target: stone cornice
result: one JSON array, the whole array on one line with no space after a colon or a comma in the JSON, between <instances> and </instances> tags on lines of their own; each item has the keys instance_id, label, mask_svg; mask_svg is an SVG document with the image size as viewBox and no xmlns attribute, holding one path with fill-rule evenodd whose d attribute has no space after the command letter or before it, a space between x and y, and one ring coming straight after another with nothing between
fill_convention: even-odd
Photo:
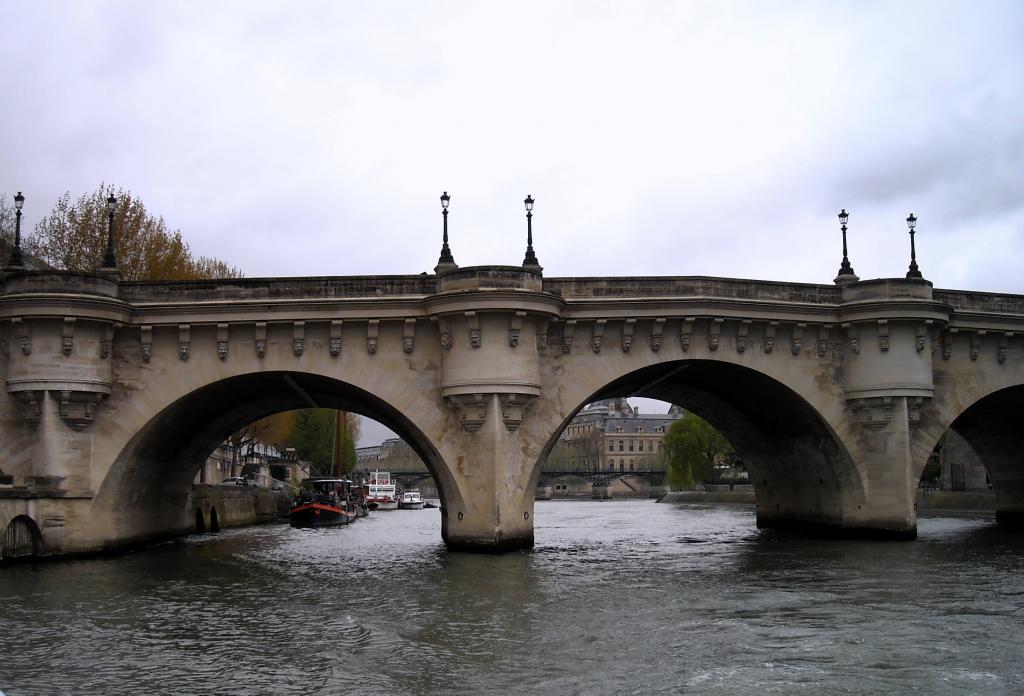
<instances>
[{"instance_id":1,"label":"stone cornice","mask_svg":"<svg viewBox=\"0 0 1024 696\"><path fill-rule=\"evenodd\" d=\"M938 301L923 299L901 298L888 300L872 299L844 303L839 309L838 316L843 323L868 322L879 319L898 320L929 320L942 323L948 322L953 308Z\"/></svg>"},{"instance_id":2,"label":"stone cornice","mask_svg":"<svg viewBox=\"0 0 1024 696\"><path fill-rule=\"evenodd\" d=\"M115 298L93 295L50 293L20 293L0 296L0 320L15 317L46 318L61 318L71 315L83 320L89 320L127 323L133 311L131 305Z\"/></svg>"},{"instance_id":3,"label":"stone cornice","mask_svg":"<svg viewBox=\"0 0 1024 696\"><path fill-rule=\"evenodd\" d=\"M424 297L368 297L364 298L286 299L181 303L140 303L135 305L132 320L133 324L174 324L181 323L202 324L223 322L240 323L254 322L327 321L338 319L355 320L381 319L386 320L426 317L428 313L424 305Z\"/></svg>"},{"instance_id":4,"label":"stone cornice","mask_svg":"<svg viewBox=\"0 0 1024 696\"><path fill-rule=\"evenodd\" d=\"M442 293L425 299L425 307L430 315L460 314L466 311L493 312L524 311L528 313L555 317L562 314L565 303L560 297L546 293L512 289L496 289Z\"/></svg>"},{"instance_id":5,"label":"stone cornice","mask_svg":"<svg viewBox=\"0 0 1024 696\"><path fill-rule=\"evenodd\" d=\"M753 319L779 321L796 321L814 323L836 323L837 306L805 304L775 301L763 301L700 296L696 297L674 297L630 298L574 299L566 302L565 318L583 320L626 318L669 318L681 316L692 316L700 318Z\"/></svg>"}]
</instances>

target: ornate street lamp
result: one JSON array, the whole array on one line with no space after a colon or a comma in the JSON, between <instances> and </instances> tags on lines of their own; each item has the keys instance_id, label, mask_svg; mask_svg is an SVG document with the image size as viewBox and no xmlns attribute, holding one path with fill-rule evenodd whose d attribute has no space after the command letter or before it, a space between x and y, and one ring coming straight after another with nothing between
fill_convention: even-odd
<instances>
[{"instance_id":1,"label":"ornate street lamp","mask_svg":"<svg viewBox=\"0 0 1024 696\"><path fill-rule=\"evenodd\" d=\"M440 198L442 207L443 223L443 243L438 263L439 268L456 265L448 243L447 219L450 197L445 190Z\"/></svg>"},{"instance_id":2,"label":"ornate street lamp","mask_svg":"<svg viewBox=\"0 0 1024 696\"><path fill-rule=\"evenodd\" d=\"M847 225L849 214L843 209L838 215L841 227L843 246L843 255L841 265L838 274L838 278L849 277L857 278L848 258L847 245Z\"/></svg>"},{"instance_id":3,"label":"ornate street lamp","mask_svg":"<svg viewBox=\"0 0 1024 696\"><path fill-rule=\"evenodd\" d=\"M8 266L14 268L22 268L24 265L21 247L20 232L20 226L22 213L22 209L25 199L20 190L14 197L16 213L15 243L10 256Z\"/></svg>"},{"instance_id":4,"label":"ornate street lamp","mask_svg":"<svg viewBox=\"0 0 1024 696\"><path fill-rule=\"evenodd\" d=\"M916 255L914 237L917 219L912 212L906 219L909 230L911 245L911 260L908 271L906 275L907 278L923 278L916 262Z\"/></svg>"},{"instance_id":5,"label":"ornate street lamp","mask_svg":"<svg viewBox=\"0 0 1024 696\"><path fill-rule=\"evenodd\" d=\"M534 200L530 194L523 200L527 212L528 230L528 242L525 257L523 262L523 266L528 266L539 267L539 263L534 251L532 244L532 211L534 204Z\"/></svg>"},{"instance_id":6,"label":"ornate street lamp","mask_svg":"<svg viewBox=\"0 0 1024 696\"><path fill-rule=\"evenodd\" d=\"M107 246L103 264L103 270L117 270L117 263L114 248L113 232L114 216L117 204L117 200L111 192L106 201L106 205L108 217L108 235Z\"/></svg>"}]
</instances>

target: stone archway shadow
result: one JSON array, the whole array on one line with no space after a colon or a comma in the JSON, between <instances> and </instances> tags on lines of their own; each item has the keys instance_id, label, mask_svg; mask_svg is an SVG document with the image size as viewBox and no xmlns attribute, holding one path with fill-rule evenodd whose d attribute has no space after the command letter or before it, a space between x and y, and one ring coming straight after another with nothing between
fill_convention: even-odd
<instances>
[{"instance_id":1,"label":"stone archway shadow","mask_svg":"<svg viewBox=\"0 0 1024 696\"><path fill-rule=\"evenodd\" d=\"M766 374L732 363L708 360L683 360L654 364L615 378L593 393L563 421L543 450L545 458L564 428L586 403L619 396L647 397L675 404L702 417L726 437L747 466L757 501L757 522L760 527L799 527L822 531L841 531L850 506L856 506L863 495L862 478L839 436L814 406L790 388ZM541 458L533 474L533 483L539 478Z\"/></svg>"}]
</instances>

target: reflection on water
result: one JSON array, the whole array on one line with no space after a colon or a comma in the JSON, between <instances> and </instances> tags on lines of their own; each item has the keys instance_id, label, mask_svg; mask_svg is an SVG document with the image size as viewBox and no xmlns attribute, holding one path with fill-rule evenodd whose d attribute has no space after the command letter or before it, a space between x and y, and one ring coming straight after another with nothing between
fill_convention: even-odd
<instances>
[{"instance_id":1,"label":"reflection on water","mask_svg":"<svg viewBox=\"0 0 1024 696\"><path fill-rule=\"evenodd\" d=\"M751 508L657 505L646 501L550 502L536 504L536 550L497 556L449 554L440 542L438 510L379 512L351 527L317 530L264 526L194 537L113 558L0 568L0 690L7 694L191 694L710 693L732 694L1011 693L1024 691L1020 644L1024 639L1024 538L998 531L990 520L922 518L917 542L835 542L757 531Z\"/></svg>"}]
</instances>

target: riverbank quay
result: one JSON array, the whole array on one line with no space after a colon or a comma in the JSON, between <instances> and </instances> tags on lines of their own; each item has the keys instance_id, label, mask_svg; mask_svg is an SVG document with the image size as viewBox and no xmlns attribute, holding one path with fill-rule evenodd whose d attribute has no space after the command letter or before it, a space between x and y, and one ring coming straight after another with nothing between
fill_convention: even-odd
<instances>
[{"instance_id":1,"label":"riverbank quay","mask_svg":"<svg viewBox=\"0 0 1024 696\"><path fill-rule=\"evenodd\" d=\"M937 491L919 491L916 500L916 508L919 516L995 516L996 505L995 494L988 492ZM680 491L668 491L656 500L660 503L689 503L712 504L752 505L756 502L753 488L736 486L733 490L723 487L708 487L708 490Z\"/></svg>"},{"instance_id":2,"label":"riverbank quay","mask_svg":"<svg viewBox=\"0 0 1024 696\"><path fill-rule=\"evenodd\" d=\"M44 523L40 529L31 514L42 507L31 491L9 490L0 491L0 513L7 512L15 522L4 537L3 551L0 555L0 566L20 560L64 559L121 553L198 533L217 532L226 529L286 520L291 497L286 493L258 487L193 484L173 520L163 519L158 521L170 530L159 534L140 534L115 546L101 546L70 552L62 552L69 527L63 518L43 515Z\"/></svg>"},{"instance_id":3,"label":"riverbank quay","mask_svg":"<svg viewBox=\"0 0 1024 696\"><path fill-rule=\"evenodd\" d=\"M280 505L282 500L290 504L290 496L270 489L247 486L234 486L199 484L194 484L189 503L189 520L195 524L188 532L220 531L219 529L274 522L280 519Z\"/></svg>"}]
</instances>

